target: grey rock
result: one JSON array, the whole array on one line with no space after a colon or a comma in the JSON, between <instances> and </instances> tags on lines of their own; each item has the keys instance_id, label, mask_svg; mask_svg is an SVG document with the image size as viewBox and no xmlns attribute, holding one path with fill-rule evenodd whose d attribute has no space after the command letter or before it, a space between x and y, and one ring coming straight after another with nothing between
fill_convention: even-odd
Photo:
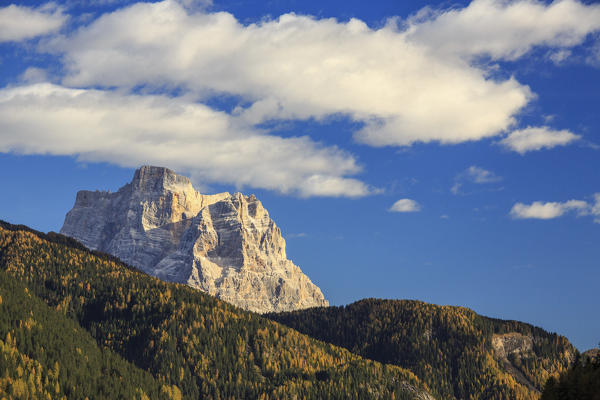
<instances>
[{"instance_id":1,"label":"grey rock","mask_svg":"<svg viewBox=\"0 0 600 400\"><path fill-rule=\"evenodd\" d=\"M519 383L526 386L535 393L540 394L539 389L535 387L531 381L523 374L521 370L513 365L508 356L523 358L529 358L535 356L533 350L534 338L522 334L517 332L511 332L503 334L494 334L492 337L492 346L500 364L505 371L511 375Z\"/></svg>"},{"instance_id":2,"label":"grey rock","mask_svg":"<svg viewBox=\"0 0 600 400\"><path fill-rule=\"evenodd\" d=\"M222 193L204 196L194 189L189 179L163 167L144 166L136 171L133 180L114 193L98 191L79 191L73 209L67 213L61 233L77 239L89 248L109 253L149 274L167 281L185 283L245 309L261 313L284 311L328 305L320 289L295 265L286 257L285 242L279 229L256 197L252 195Z\"/></svg>"}]
</instances>

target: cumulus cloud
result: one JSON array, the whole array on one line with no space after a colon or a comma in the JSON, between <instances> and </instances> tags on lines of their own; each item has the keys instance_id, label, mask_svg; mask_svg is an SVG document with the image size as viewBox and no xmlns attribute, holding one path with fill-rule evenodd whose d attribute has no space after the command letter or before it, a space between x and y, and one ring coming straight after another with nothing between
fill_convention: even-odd
<instances>
[{"instance_id":1,"label":"cumulus cloud","mask_svg":"<svg viewBox=\"0 0 600 400\"><path fill-rule=\"evenodd\" d=\"M60 8L57 8L52 2L36 8L20 6L14 4L0 8L0 42L19 41L29 39L54 32L61 28L67 19Z\"/></svg>"},{"instance_id":2,"label":"cumulus cloud","mask_svg":"<svg viewBox=\"0 0 600 400\"><path fill-rule=\"evenodd\" d=\"M2 150L62 154L132 165L142 162L162 163L197 174L202 179L264 188L307 196L362 196L375 191L351 176L361 171L354 157L338 148L323 146L307 137L282 139L256 127L268 120L322 119L339 113L358 123L357 140L370 146L403 146L418 142L458 143L496 136L513 129L519 113L536 95L514 78L491 78L488 68L472 62L476 57L488 55L494 60L514 60L537 46L547 46L549 51L566 51L600 28L599 5L586 5L573 0L563 0L548 4L533 0L476 0L466 7L442 11L427 9L408 21L390 20L384 27L372 28L356 18L345 22L293 14L249 24L240 23L230 12L208 12L209 0L165 0L158 2L141 2L106 14L44 42L43 50L58 55L64 64L63 87L41 85L2 90ZM66 18L59 9L12 6L0 9L0 23L6 27L3 40L19 40L59 30ZM239 101L232 112L220 112L200 104L223 94ZM38 69L25 71L21 80L31 83L44 78ZM31 144L7 133L22 128ZM23 20L22 15L31 16L17 30L8 20ZM90 144L75 136L74 132L89 132ZM155 93L179 93L182 97L171 99ZM126 154L119 145L131 147Z\"/></svg>"},{"instance_id":3,"label":"cumulus cloud","mask_svg":"<svg viewBox=\"0 0 600 400\"><path fill-rule=\"evenodd\" d=\"M54 41L52 50L63 55L68 71L63 83L73 86L184 88L201 97L224 93L240 96L249 107L239 107L237 113L249 123L256 124L272 119L291 119L322 118L340 112L365 125L356 135L357 140L372 146L407 145L417 142L457 143L494 136L510 128L515 122L515 115L534 97L529 88L512 78L501 80L490 78L487 70L470 64L471 57L489 53L494 59L517 59L535 46L566 48L579 43L590 33L600 28L600 7L567 0L546 4L532 0L513 1L475 0L467 7L443 12L429 10L399 26L393 19L383 27L373 30L360 20L352 19L347 22L290 14L244 26L231 13L192 12L179 1L167 0L158 3L139 3L103 16L74 34Z\"/></svg>"},{"instance_id":4,"label":"cumulus cloud","mask_svg":"<svg viewBox=\"0 0 600 400\"><path fill-rule=\"evenodd\" d=\"M474 165L469 167L464 171L458 174L455 178L455 182L450 191L454 194L460 194L462 188L465 183L484 184L498 182L502 180L502 177L498 176L493 172Z\"/></svg>"},{"instance_id":5,"label":"cumulus cloud","mask_svg":"<svg viewBox=\"0 0 600 400\"><path fill-rule=\"evenodd\" d=\"M558 146L564 146L582 137L567 130L553 130L545 126L543 127L529 127L525 129L513 131L510 135L500 141L502 145L521 154L531 151L536 151L544 148L548 149Z\"/></svg>"},{"instance_id":6,"label":"cumulus cloud","mask_svg":"<svg viewBox=\"0 0 600 400\"><path fill-rule=\"evenodd\" d=\"M325 147L306 137L283 138L267 135L255 129L246 128L226 113L215 111L205 106L162 96L125 95L108 91L66 88L46 83L0 90L0 151L28 154L76 155L84 161L105 161L130 168L148 163L168 166L177 170L189 172L196 181L220 182L269 189L301 196L340 196L357 197L369 194L371 190L361 181L346 177L360 171L360 167L351 155L334 147Z\"/></svg>"},{"instance_id":7,"label":"cumulus cloud","mask_svg":"<svg viewBox=\"0 0 600 400\"><path fill-rule=\"evenodd\" d=\"M51 50L64 56L66 70L65 85L78 87L175 88L191 91L200 99L223 93L239 96L244 104L235 111L248 124L257 124L272 119L291 119L322 118L341 112L364 125L355 138L371 146L408 145L417 142L457 143L494 136L510 128L515 122L515 115L534 97L529 88L512 78L501 80L489 78L487 71L469 63L469 56L489 53L496 58L515 59L537 45L565 47L579 43L598 27L598 6L587 6L575 1L565 0L547 5L532 0L513 1L474 0L468 7L441 12L428 10L400 27L393 21L375 30L356 18L346 22L290 14L244 26L231 14L224 12L211 13L190 5L198 2L166 0L158 3L140 3L103 15L90 24L52 41Z\"/></svg>"},{"instance_id":8,"label":"cumulus cloud","mask_svg":"<svg viewBox=\"0 0 600 400\"><path fill-rule=\"evenodd\" d=\"M402 213L411 212L417 212L421 210L421 206L414 200L405 198L397 201L390 207L389 211L394 212L404 212Z\"/></svg>"},{"instance_id":9,"label":"cumulus cloud","mask_svg":"<svg viewBox=\"0 0 600 400\"><path fill-rule=\"evenodd\" d=\"M593 216L595 223L600 223L600 193L595 193L593 202L589 202L582 200L571 200L563 202L544 202L536 201L528 205L519 202L514 205L510 212L511 217L518 219L552 219L560 217L570 212L574 212L578 216Z\"/></svg>"},{"instance_id":10,"label":"cumulus cloud","mask_svg":"<svg viewBox=\"0 0 600 400\"><path fill-rule=\"evenodd\" d=\"M600 5L588 5L572 0L558 0L549 4L534 0L509 1L505 0L474 0L467 7L442 11L429 9L424 9L409 21L410 38L429 47L435 52L464 57L486 55L496 60L515 60L527 53L535 46L542 46L564 48L581 44L589 33L600 30Z\"/></svg>"},{"instance_id":11,"label":"cumulus cloud","mask_svg":"<svg viewBox=\"0 0 600 400\"><path fill-rule=\"evenodd\" d=\"M249 124L257 124L272 119L292 119L321 118L340 113L365 124L357 134L357 139L372 146L407 145L417 141L455 143L496 135L515 123L514 116L533 96L529 88L512 79L500 81L489 79L486 72L461 61L447 59L430 52L421 44L412 42L394 23L375 30L355 18L347 22L290 14L244 26L230 13L189 13L179 2L167 0L159 3L142 3L105 15L71 35L54 40L52 50L64 55L67 72L64 82L68 86L141 87L161 89L167 87L184 88L202 99L220 92L239 96L251 106L238 108L235 112Z\"/></svg>"}]
</instances>

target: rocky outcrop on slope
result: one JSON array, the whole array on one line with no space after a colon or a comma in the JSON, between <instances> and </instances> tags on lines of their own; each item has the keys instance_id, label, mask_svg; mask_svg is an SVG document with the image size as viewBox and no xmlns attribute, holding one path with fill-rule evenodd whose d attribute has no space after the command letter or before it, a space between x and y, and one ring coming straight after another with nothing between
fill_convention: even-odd
<instances>
[{"instance_id":1,"label":"rocky outcrop on slope","mask_svg":"<svg viewBox=\"0 0 600 400\"><path fill-rule=\"evenodd\" d=\"M539 393L539 391L516 366L510 361L509 356L526 358L527 357L535 356L532 351L533 349L533 340L531 336L528 336L515 332L503 334L494 334L492 338L492 346L496 355L498 358L503 369L514 377L520 383L526 386L535 393Z\"/></svg>"},{"instance_id":2,"label":"rocky outcrop on slope","mask_svg":"<svg viewBox=\"0 0 600 400\"><path fill-rule=\"evenodd\" d=\"M203 195L196 191L187 177L181 176L166 168L145 166L136 171L132 182L124 186L115 193L99 191L79 191L74 207L67 215L61 233L77 239L90 248L109 253L150 274L168 281L185 283L245 309L258 312L284 311L328 305L319 288L295 265L286 257L285 242L280 231L258 199L252 195L221 193L213 195Z\"/></svg>"},{"instance_id":3,"label":"rocky outcrop on slope","mask_svg":"<svg viewBox=\"0 0 600 400\"><path fill-rule=\"evenodd\" d=\"M528 336L515 332L493 335L492 340L492 345L496 354L500 358L506 358L510 355L516 354L519 355L525 355L529 353L533 350L533 340L531 336Z\"/></svg>"}]
</instances>

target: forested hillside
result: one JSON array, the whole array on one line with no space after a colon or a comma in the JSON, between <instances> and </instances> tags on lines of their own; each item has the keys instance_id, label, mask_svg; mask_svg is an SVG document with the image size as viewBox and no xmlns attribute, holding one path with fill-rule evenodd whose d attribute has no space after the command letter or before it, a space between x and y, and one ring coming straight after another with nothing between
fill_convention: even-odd
<instances>
[{"instance_id":1,"label":"forested hillside","mask_svg":"<svg viewBox=\"0 0 600 400\"><path fill-rule=\"evenodd\" d=\"M583 357L576 361L572 367L567 371L562 373L559 378L553 378L549 379L542 394L541 400L600 400L600 359L586 359Z\"/></svg>"},{"instance_id":2,"label":"forested hillside","mask_svg":"<svg viewBox=\"0 0 600 400\"><path fill-rule=\"evenodd\" d=\"M187 286L162 282L125 265L112 257L89 251L76 242L56 234L45 235L3 222L0 226L0 270L2 274L2 296L10 299L10 317L2 322L6 333L2 345L5 369L1 376L33 382L41 398L54 398L74 387L82 378L90 381L81 388L91 398L116 398L102 391L104 386L123 391L123 397L143 396L138 387L153 399L159 391L165 397L221 399L270 399L313 398L317 399L380 398L392 399L427 398L418 379L407 370L364 359L338 347L318 341L253 313L243 311ZM127 383L98 382L95 378L107 368L111 369L113 378ZM38 342L35 335L48 335L47 341ZM0 393L9 394L10 386L4 385ZM31 301L21 301L16 297L21 293ZM115 352L136 366L129 364L110 352ZM48 349L62 347L62 353ZM72 398L84 397L73 392ZM4 299L2 307L9 307Z\"/></svg>"},{"instance_id":3,"label":"forested hillside","mask_svg":"<svg viewBox=\"0 0 600 400\"><path fill-rule=\"evenodd\" d=\"M433 394L445 399L496 399L500 400L537 399L547 379L566 370L577 352L567 339L521 322L492 319L480 316L466 308L434 305L416 301L402 301L367 299L342 307L325 307L278 314L269 314L268 317L321 340L346 348L352 352L377 361L398 365L411 370L431 388Z\"/></svg>"},{"instance_id":4,"label":"forested hillside","mask_svg":"<svg viewBox=\"0 0 600 400\"><path fill-rule=\"evenodd\" d=\"M24 285L8 275L4 271L0 271L0 339L0 392L12 398L44 399L84 398L92 393L104 398L126 398L130 399L169 398L167 387L161 392L161 385L148 373L136 367L108 349L102 349L90 335L75 322L68 318L64 314L52 309L28 290Z\"/></svg>"}]
</instances>

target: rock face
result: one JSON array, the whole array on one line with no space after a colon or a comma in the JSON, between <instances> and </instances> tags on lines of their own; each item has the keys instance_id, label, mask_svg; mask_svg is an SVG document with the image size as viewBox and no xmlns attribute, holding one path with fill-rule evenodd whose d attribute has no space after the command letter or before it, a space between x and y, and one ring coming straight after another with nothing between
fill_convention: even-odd
<instances>
[{"instance_id":1,"label":"rock face","mask_svg":"<svg viewBox=\"0 0 600 400\"><path fill-rule=\"evenodd\" d=\"M526 386L531 390L539 394L539 390L534 386L520 370L513 365L508 356L520 358L529 358L533 356L533 340L531 336L527 336L516 332L502 334L494 334L492 337L492 346L496 355L498 358L503 369L514 377L516 381Z\"/></svg>"},{"instance_id":2,"label":"rock face","mask_svg":"<svg viewBox=\"0 0 600 400\"><path fill-rule=\"evenodd\" d=\"M167 168L144 166L136 171L132 182L124 186L115 193L96 191L78 191L74 207L66 216L61 233L74 238L90 248L111 254L147 273L168 281L185 283L245 309L258 312L286 311L311 307L328 305L320 289L295 265L286 257L285 244L280 231L255 195L221 193L213 195L203 195L196 191L187 177L179 176Z\"/></svg>"},{"instance_id":3,"label":"rock face","mask_svg":"<svg viewBox=\"0 0 600 400\"><path fill-rule=\"evenodd\" d=\"M495 334L492 338L492 346L496 354L500 358L506 358L510 355L525 355L533 350L533 338L516 332L511 332L504 334Z\"/></svg>"}]
</instances>

